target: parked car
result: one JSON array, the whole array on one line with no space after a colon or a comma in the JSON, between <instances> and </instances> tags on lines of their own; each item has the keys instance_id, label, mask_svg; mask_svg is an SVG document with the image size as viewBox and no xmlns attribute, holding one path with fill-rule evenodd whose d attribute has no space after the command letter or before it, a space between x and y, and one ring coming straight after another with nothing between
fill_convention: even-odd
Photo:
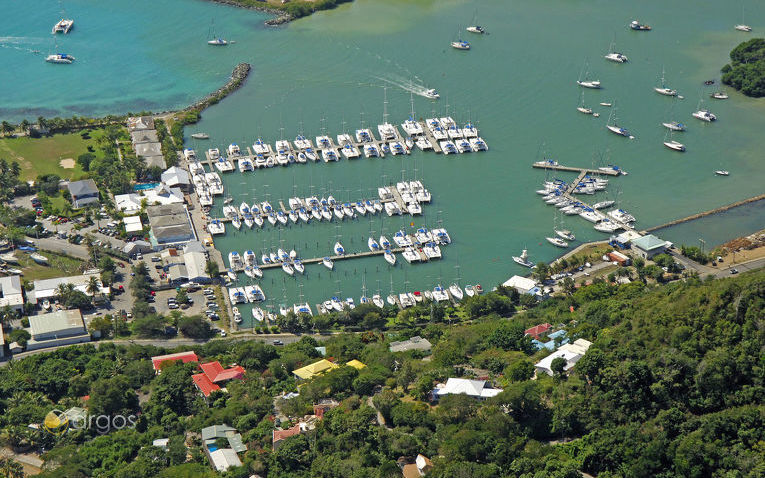
<instances>
[{"instance_id":1,"label":"parked car","mask_svg":"<svg viewBox=\"0 0 765 478\"><path fill-rule=\"evenodd\" d=\"M285 344L280 340L276 339L278 340L274 340L273 343L274 346L281 346Z\"/></svg>"}]
</instances>

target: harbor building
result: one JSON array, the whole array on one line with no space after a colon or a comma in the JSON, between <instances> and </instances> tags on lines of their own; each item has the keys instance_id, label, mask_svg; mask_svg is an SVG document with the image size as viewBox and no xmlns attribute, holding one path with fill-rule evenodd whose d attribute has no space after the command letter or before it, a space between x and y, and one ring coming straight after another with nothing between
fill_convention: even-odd
<instances>
[{"instance_id":1,"label":"harbor building","mask_svg":"<svg viewBox=\"0 0 765 478\"><path fill-rule=\"evenodd\" d=\"M90 336L87 331L80 311L77 308L72 310L57 310L59 311L29 317L29 321L30 325L29 330L31 338L27 343L27 350L33 350L50 347L86 342L90 341Z\"/></svg>"},{"instance_id":2,"label":"harbor building","mask_svg":"<svg viewBox=\"0 0 765 478\"><path fill-rule=\"evenodd\" d=\"M99 282L99 293L107 296L110 292L110 288L102 285L100 281L100 275L96 273L82 275L38 280L33 281L33 290L28 292L27 297L28 301L35 304L38 304L47 299L52 299L58 296L58 286L65 283L72 284L76 290L78 290L89 296L87 288L90 277L96 277Z\"/></svg>"},{"instance_id":3,"label":"harbor building","mask_svg":"<svg viewBox=\"0 0 765 478\"><path fill-rule=\"evenodd\" d=\"M152 246L156 249L160 249L170 247L180 247L184 245L189 241L196 240L196 237L188 210L184 204L170 204L166 205L150 206L146 210L151 228L150 239Z\"/></svg>"},{"instance_id":4,"label":"harbor building","mask_svg":"<svg viewBox=\"0 0 765 478\"><path fill-rule=\"evenodd\" d=\"M632 249L634 254L646 260L650 259L657 255L665 252L667 247L667 242L651 234L639 238L631 240Z\"/></svg>"}]
</instances>

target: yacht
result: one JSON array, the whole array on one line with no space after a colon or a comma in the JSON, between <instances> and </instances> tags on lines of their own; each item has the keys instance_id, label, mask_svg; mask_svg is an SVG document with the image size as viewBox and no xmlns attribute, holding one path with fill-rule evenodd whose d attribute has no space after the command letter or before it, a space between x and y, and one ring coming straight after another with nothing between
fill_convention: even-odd
<instances>
[{"instance_id":1,"label":"yacht","mask_svg":"<svg viewBox=\"0 0 765 478\"><path fill-rule=\"evenodd\" d=\"M52 54L47 56L45 61L47 62L61 64L69 64L74 63L75 57L64 53L58 53Z\"/></svg>"},{"instance_id":2,"label":"yacht","mask_svg":"<svg viewBox=\"0 0 765 478\"><path fill-rule=\"evenodd\" d=\"M710 97L714 99L728 99L729 97L726 92L722 91L718 91L711 94Z\"/></svg>"},{"instance_id":3,"label":"yacht","mask_svg":"<svg viewBox=\"0 0 765 478\"><path fill-rule=\"evenodd\" d=\"M432 294L435 301L438 302L448 301L449 299L448 293L446 291L441 285L435 287Z\"/></svg>"},{"instance_id":4,"label":"yacht","mask_svg":"<svg viewBox=\"0 0 765 478\"><path fill-rule=\"evenodd\" d=\"M429 242L424 245L422 250L428 259L437 259L442 257L441 251L439 246L433 242Z\"/></svg>"},{"instance_id":5,"label":"yacht","mask_svg":"<svg viewBox=\"0 0 765 478\"><path fill-rule=\"evenodd\" d=\"M405 260L409 263L420 261L420 257L418 253L413 249L411 247L407 247L403 252L403 256Z\"/></svg>"},{"instance_id":6,"label":"yacht","mask_svg":"<svg viewBox=\"0 0 765 478\"><path fill-rule=\"evenodd\" d=\"M466 28L467 31L473 33L484 34L485 30L482 26L478 25L473 25L475 26L470 26Z\"/></svg>"},{"instance_id":7,"label":"yacht","mask_svg":"<svg viewBox=\"0 0 765 478\"><path fill-rule=\"evenodd\" d=\"M725 176L729 176L729 171L725 170L716 170L715 173L716 175Z\"/></svg>"},{"instance_id":8,"label":"yacht","mask_svg":"<svg viewBox=\"0 0 765 478\"><path fill-rule=\"evenodd\" d=\"M376 294L372 296L372 303L378 307L379 308L384 308L384 303L380 295L381 294Z\"/></svg>"},{"instance_id":9,"label":"yacht","mask_svg":"<svg viewBox=\"0 0 765 478\"><path fill-rule=\"evenodd\" d=\"M207 227L208 232L212 235L218 235L225 234L225 226L223 222L217 219L215 219L208 224Z\"/></svg>"},{"instance_id":10,"label":"yacht","mask_svg":"<svg viewBox=\"0 0 765 478\"><path fill-rule=\"evenodd\" d=\"M577 80L577 84L585 88L595 89L599 89L602 88L601 82L598 80Z\"/></svg>"},{"instance_id":11,"label":"yacht","mask_svg":"<svg viewBox=\"0 0 765 478\"><path fill-rule=\"evenodd\" d=\"M440 96L435 89L428 89L422 94L427 98L432 99L436 99L440 98Z\"/></svg>"},{"instance_id":12,"label":"yacht","mask_svg":"<svg viewBox=\"0 0 765 478\"><path fill-rule=\"evenodd\" d=\"M752 27L747 25L741 24L737 25L735 25L734 28L739 31L747 32L751 32L752 31Z\"/></svg>"},{"instance_id":13,"label":"yacht","mask_svg":"<svg viewBox=\"0 0 765 478\"><path fill-rule=\"evenodd\" d=\"M395 265L396 261L396 257L394 253L389 249L386 249L384 253L384 257L387 262L391 265Z\"/></svg>"},{"instance_id":14,"label":"yacht","mask_svg":"<svg viewBox=\"0 0 765 478\"><path fill-rule=\"evenodd\" d=\"M324 257L322 260L322 264L327 268L330 270L332 270L334 266L334 263L330 257Z\"/></svg>"},{"instance_id":15,"label":"yacht","mask_svg":"<svg viewBox=\"0 0 765 478\"><path fill-rule=\"evenodd\" d=\"M716 120L717 119L715 115L713 114L708 110L703 109L702 111L701 109L691 114L693 115L692 116L700 120L708 122L712 122Z\"/></svg>"},{"instance_id":16,"label":"yacht","mask_svg":"<svg viewBox=\"0 0 765 478\"><path fill-rule=\"evenodd\" d=\"M217 38L210 40L207 41L207 44L213 46L224 46L228 45L228 41L220 37L217 37Z\"/></svg>"},{"instance_id":17,"label":"yacht","mask_svg":"<svg viewBox=\"0 0 765 478\"><path fill-rule=\"evenodd\" d=\"M663 126L668 129L674 131L684 131L686 130L686 126L682 123L681 123L674 121L672 122L668 122L662 123Z\"/></svg>"},{"instance_id":18,"label":"yacht","mask_svg":"<svg viewBox=\"0 0 765 478\"><path fill-rule=\"evenodd\" d=\"M63 18L53 26L52 31L53 34L59 33L68 34L73 27L74 23L74 19L63 19Z\"/></svg>"},{"instance_id":19,"label":"yacht","mask_svg":"<svg viewBox=\"0 0 765 478\"><path fill-rule=\"evenodd\" d=\"M606 54L604 58L610 61L618 63L624 63L628 62L628 58L624 55L622 53L614 52L608 52L610 53Z\"/></svg>"},{"instance_id":20,"label":"yacht","mask_svg":"<svg viewBox=\"0 0 765 478\"><path fill-rule=\"evenodd\" d=\"M281 266L284 272L291 276L294 275L295 270L293 268L291 264L287 262L283 262Z\"/></svg>"},{"instance_id":21,"label":"yacht","mask_svg":"<svg viewBox=\"0 0 765 478\"><path fill-rule=\"evenodd\" d=\"M607 201L602 201L597 203L592 206L593 209L599 209L611 206L616 202L612 200L605 200Z\"/></svg>"},{"instance_id":22,"label":"yacht","mask_svg":"<svg viewBox=\"0 0 765 478\"><path fill-rule=\"evenodd\" d=\"M345 251L341 243L339 242L340 241L336 242L333 249L336 255L341 256L345 254Z\"/></svg>"},{"instance_id":23,"label":"yacht","mask_svg":"<svg viewBox=\"0 0 765 478\"><path fill-rule=\"evenodd\" d=\"M244 269L244 265L241 257L237 251L231 251L228 256L229 264L230 268L234 271L240 271Z\"/></svg>"},{"instance_id":24,"label":"yacht","mask_svg":"<svg viewBox=\"0 0 765 478\"><path fill-rule=\"evenodd\" d=\"M368 247L370 251L375 252L380 250L380 246L376 240L374 238L370 237L368 240Z\"/></svg>"},{"instance_id":25,"label":"yacht","mask_svg":"<svg viewBox=\"0 0 765 478\"><path fill-rule=\"evenodd\" d=\"M642 24L637 20L633 20L629 25L632 30L639 31L647 31L651 30L651 26Z\"/></svg>"},{"instance_id":26,"label":"yacht","mask_svg":"<svg viewBox=\"0 0 765 478\"><path fill-rule=\"evenodd\" d=\"M600 232L608 233L612 233L616 231L622 227L609 219L605 219L598 223L594 225L594 229Z\"/></svg>"},{"instance_id":27,"label":"yacht","mask_svg":"<svg viewBox=\"0 0 765 478\"><path fill-rule=\"evenodd\" d=\"M663 144L668 148L677 151L681 152L685 152L686 151L686 147L681 143L673 140L668 140L670 141L664 141Z\"/></svg>"},{"instance_id":28,"label":"yacht","mask_svg":"<svg viewBox=\"0 0 765 478\"><path fill-rule=\"evenodd\" d=\"M449 286L449 291L455 300L459 301L463 299L464 295L462 290L459 285L458 286L456 283Z\"/></svg>"},{"instance_id":29,"label":"yacht","mask_svg":"<svg viewBox=\"0 0 765 478\"><path fill-rule=\"evenodd\" d=\"M562 239L557 237L546 237L546 240L550 243L558 247L564 248L568 248L569 244Z\"/></svg>"},{"instance_id":30,"label":"yacht","mask_svg":"<svg viewBox=\"0 0 765 478\"><path fill-rule=\"evenodd\" d=\"M556 235L563 239L570 240L568 241L573 241L575 240L575 236L572 231L568 230L564 230L556 229L553 231L557 234Z\"/></svg>"},{"instance_id":31,"label":"yacht","mask_svg":"<svg viewBox=\"0 0 765 478\"><path fill-rule=\"evenodd\" d=\"M474 152L484 151L488 151L488 147L484 140L480 137L476 138L471 138L469 141L472 148Z\"/></svg>"},{"instance_id":32,"label":"yacht","mask_svg":"<svg viewBox=\"0 0 765 478\"><path fill-rule=\"evenodd\" d=\"M469 42L460 39L460 40L455 41L451 42L451 47L455 49L462 50L469 50L470 46Z\"/></svg>"},{"instance_id":33,"label":"yacht","mask_svg":"<svg viewBox=\"0 0 765 478\"><path fill-rule=\"evenodd\" d=\"M238 230L241 228L242 224L242 223L238 216L236 216L231 219L231 223L233 227L234 227Z\"/></svg>"},{"instance_id":34,"label":"yacht","mask_svg":"<svg viewBox=\"0 0 765 478\"><path fill-rule=\"evenodd\" d=\"M355 135L358 143L369 143L373 142L373 139L371 129L366 128L356 130Z\"/></svg>"},{"instance_id":35,"label":"yacht","mask_svg":"<svg viewBox=\"0 0 765 478\"><path fill-rule=\"evenodd\" d=\"M532 268L536 265L532 262L528 260L528 254L526 249L523 249L521 255L519 256L512 256L512 258L516 263L525 267Z\"/></svg>"},{"instance_id":36,"label":"yacht","mask_svg":"<svg viewBox=\"0 0 765 478\"><path fill-rule=\"evenodd\" d=\"M293 262L293 266L295 270L296 271L301 274L304 274L305 270L305 266L304 265L299 259L295 259Z\"/></svg>"},{"instance_id":37,"label":"yacht","mask_svg":"<svg viewBox=\"0 0 765 478\"><path fill-rule=\"evenodd\" d=\"M606 128L615 134L626 137L629 137L630 135L629 131L616 125L607 125Z\"/></svg>"}]
</instances>

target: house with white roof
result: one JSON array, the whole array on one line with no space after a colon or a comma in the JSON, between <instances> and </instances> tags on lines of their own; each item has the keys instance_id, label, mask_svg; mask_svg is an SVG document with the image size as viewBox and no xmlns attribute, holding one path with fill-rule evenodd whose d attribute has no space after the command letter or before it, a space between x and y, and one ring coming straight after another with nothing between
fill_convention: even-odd
<instances>
[{"instance_id":1,"label":"house with white roof","mask_svg":"<svg viewBox=\"0 0 765 478\"><path fill-rule=\"evenodd\" d=\"M542 296L544 293L535 280L517 275L516 274L502 284L505 287L513 288L521 294L527 294L537 296Z\"/></svg>"},{"instance_id":2,"label":"house with white roof","mask_svg":"<svg viewBox=\"0 0 765 478\"><path fill-rule=\"evenodd\" d=\"M657 255L665 252L667 247L667 242L651 234L632 240L631 242L633 253L646 260L650 259Z\"/></svg>"},{"instance_id":3,"label":"house with white roof","mask_svg":"<svg viewBox=\"0 0 765 478\"><path fill-rule=\"evenodd\" d=\"M563 358L566 362L564 368L565 372L569 370L584 356L592 343L584 339L577 339L576 341L561 346L554 352L543 359L534 366L537 373L545 373L551 376L555 375L550 365L557 358Z\"/></svg>"},{"instance_id":4,"label":"house with white roof","mask_svg":"<svg viewBox=\"0 0 765 478\"><path fill-rule=\"evenodd\" d=\"M19 275L0 277L0 308L8 306L17 311L23 310L24 300L23 292Z\"/></svg>"},{"instance_id":5,"label":"house with white roof","mask_svg":"<svg viewBox=\"0 0 765 478\"><path fill-rule=\"evenodd\" d=\"M142 234L143 230L143 225L140 216L136 215L137 216L128 216L123 218L123 222L125 226L125 230L128 235L138 235Z\"/></svg>"},{"instance_id":6,"label":"house with white roof","mask_svg":"<svg viewBox=\"0 0 765 478\"><path fill-rule=\"evenodd\" d=\"M170 187L177 187L183 190L188 190L191 184L191 180L187 171L174 165L161 174L161 182Z\"/></svg>"},{"instance_id":7,"label":"house with white roof","mask_svg":"<svg viewBox=\"0 0 765 478\"><path fill-rule=\"evenodd\" d=\"M80 311L77 308L72 310L61 310L45 314L29 316L29 321L30 325L29 330L31 337L27 343L27 350L32 350L49 347L85 342L90 341L90 336L87 331Z\"/></svg>"},{"instance_id":8,"label":"house with white roof","mask_svg":"<svg viewBox=\"0 0 765 478\"><path fill-rule=\"evenodd\" d=\"M457 378L449 378L445 384L439 384L433 392L433 398L437 400L439 398L446 395L461 394L477 398L482 400L496 396L504 390L487 387L487 382L484 380L473 380Z\"/></svg>"}]
</instances>

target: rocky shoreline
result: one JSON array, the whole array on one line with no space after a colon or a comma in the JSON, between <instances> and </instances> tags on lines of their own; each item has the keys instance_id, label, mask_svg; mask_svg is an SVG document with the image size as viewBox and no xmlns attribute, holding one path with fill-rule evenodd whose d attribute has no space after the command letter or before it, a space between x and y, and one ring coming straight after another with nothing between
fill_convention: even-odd
<instances>
[{"instance_id":1,"label":"rocky shoreline","mask_svg":"<svg viewBox=\"0 0 765 478\"><path fill-rule=\"evenodd\" d=\"M276 17L265 21L264 24L268 26L276 26L287 23L295 19L293 17L280 10L266 6L250 5L243 4L236 0L207 0L211 2L234 7L247 9L274 15Z\"/></svg>"},{"instance_id":2,"label":"rocky shoreline","mask_svg":"<svg viewBox=\"0 0 765 478\"><path fill-rule=\"evenodd\" d=\"M193 111L200 112L210 106L217 103L224 98L241 87L251 71L251 64L244 62L238 64L234 69L228 82L220 88L188 106L178 111L178 113L185 113Z\"/></svg>"}]
</instances>

